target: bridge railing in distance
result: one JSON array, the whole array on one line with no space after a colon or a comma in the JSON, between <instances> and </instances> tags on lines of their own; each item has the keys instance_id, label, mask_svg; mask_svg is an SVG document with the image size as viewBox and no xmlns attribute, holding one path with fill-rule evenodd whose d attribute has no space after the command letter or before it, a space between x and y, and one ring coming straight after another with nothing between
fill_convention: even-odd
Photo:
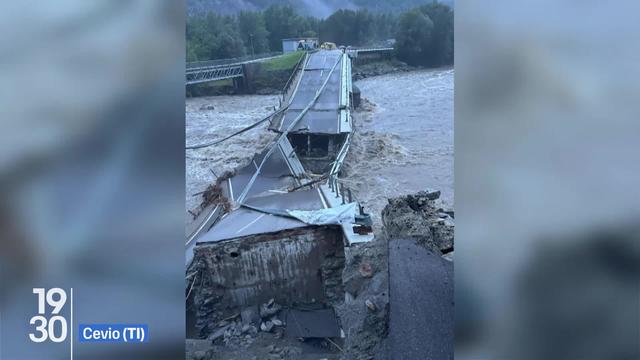
<instances>
[{"instance_id":1,"label":"bridge railing in distance","mask_svg":"<svg viewBox=\"0 0 640 360\"><path fill-rule=\"evenodd\" d=\"M282 52L272 52L268 53L265 53L233 58L222 59L190 62L186 63L186 69L192 69L205 67L209 67L241 63L254 60L282 55Z\"/></svg>"},{"instance_id":2,"label":"bridge railing in distance","mask_svg":"<svg viewBox=\"0 0 640 360\"><path fill-rule=\"evenodd\" d=\"M294 81L301 70L308 57L306 52L298 61L284 87L283 88L281 96L280 104L286 103L291 94L290 95L290 91L292 87L297 81Z\"/></svg>"}]
</instances>

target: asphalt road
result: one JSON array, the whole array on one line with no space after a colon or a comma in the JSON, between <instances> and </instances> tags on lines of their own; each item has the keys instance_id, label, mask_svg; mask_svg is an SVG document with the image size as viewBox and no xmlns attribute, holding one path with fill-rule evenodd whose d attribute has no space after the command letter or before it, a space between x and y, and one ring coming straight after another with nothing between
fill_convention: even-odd
<instances>
[{"instance_id":1,"label":"asphalt road","mask_svg":"<svg viewBox=\"0 0 640 360\"><path fill-rule=\"evenodd\" d=\"M431 253L411 240L391 239L389 243L389 270L390 302L389 345L389 359L416 360L426 360L453 359L454 319L453 264Z\"/></svg>"}]
</instances>

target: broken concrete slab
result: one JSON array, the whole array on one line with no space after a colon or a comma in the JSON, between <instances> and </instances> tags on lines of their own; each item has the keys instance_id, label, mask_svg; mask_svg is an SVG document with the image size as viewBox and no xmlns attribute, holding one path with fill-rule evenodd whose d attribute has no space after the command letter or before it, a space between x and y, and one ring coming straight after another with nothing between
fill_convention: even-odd
<instances>
[{"instance_id":1,"label":"broken concrete slab","mask_svg":"<svg viewBox=\"0 0 640 360\"><path fill-rule=\"evenodd\" d=\"M340 336L340 330L334 309L301 310L291 309L286 312L286 320L287 326L285 332L286 337L303 338L331 338Z\"/></svg>"}]
</instances>

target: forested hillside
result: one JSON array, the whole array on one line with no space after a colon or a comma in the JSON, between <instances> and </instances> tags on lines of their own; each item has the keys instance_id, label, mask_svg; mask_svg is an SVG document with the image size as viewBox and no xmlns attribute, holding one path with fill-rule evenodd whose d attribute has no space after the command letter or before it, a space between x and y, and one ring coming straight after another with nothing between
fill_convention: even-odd
<instances>
[{"instance_id":1,"label":"forested hillside","mask_svg":"<svg viewBox=\"0 0 640 360\"><path fill-rule=\"evenodd\" d=\"M319 37L321 42L328 41L347 46L367 46L383 44L390 39L395 39L396 57L412 65L431 66L449 65L453 63L453 11L449 6L438 3L428 3L399 13L389 12L377 12L364 9L355 10L341 9L322 19L298 13L292 6L271 6L263 11L242 11L233 15L222 15L215 12L208 12L188 17L186 30L187 50L187 61L197 61L236 57L282 50L281 40L285 38L298 37Z\"/></svg>"}]
</instances>

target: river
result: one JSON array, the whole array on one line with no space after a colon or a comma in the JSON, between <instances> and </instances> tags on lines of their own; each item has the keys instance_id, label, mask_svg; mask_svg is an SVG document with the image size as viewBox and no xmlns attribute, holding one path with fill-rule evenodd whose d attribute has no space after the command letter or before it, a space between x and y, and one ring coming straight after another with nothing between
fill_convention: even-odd
<instances>
[{"instance_id":1,"label":"river","mask_svg":"<svg viewBox=\"0 0 640 360\"><path fill-rule=\"evenodd\" d=\"M355 82L365 99L363 107L352 113L356 129L350 151L345 163L345 181L358 199L373 216L375 228L379 228L380 213L389 198L430 188L442 191L442 203L446 207L453 207L453 120L454 69L439 69L390 74L368 78ZM277 96L222 96L186 99L186 128L187 144L195 144L221 138L259 119L268 113L277 102ZM199 198L191 195L205 189L207 184L216 180L211 170L218 174L240 165L268 144L273 137L263 126L216 146L200 150L187 151L187 192L186 197L187 209L193 210L198 204ZM187 222L191 222L191 216L187 214Z\"/></svg>"},{"instance_id":2,"label":"river","mask_svg":"<svg viewBox=\"0 0 640 360\"><path fill-rule=\"evenodd\" d=\"M375 223L379 226L380 213L386 204L388 198L415 192L429 188L441 191L441 199L443 207L454 208L453 174L454 155L453 140L454 69L439 69L390 74L367 78L353 83L361 89L362 97L366 99L365 104L353 114L356 129L351 149L346 161L347 179L358 199L373 216Z\"/></svg>"}]
</instances>

